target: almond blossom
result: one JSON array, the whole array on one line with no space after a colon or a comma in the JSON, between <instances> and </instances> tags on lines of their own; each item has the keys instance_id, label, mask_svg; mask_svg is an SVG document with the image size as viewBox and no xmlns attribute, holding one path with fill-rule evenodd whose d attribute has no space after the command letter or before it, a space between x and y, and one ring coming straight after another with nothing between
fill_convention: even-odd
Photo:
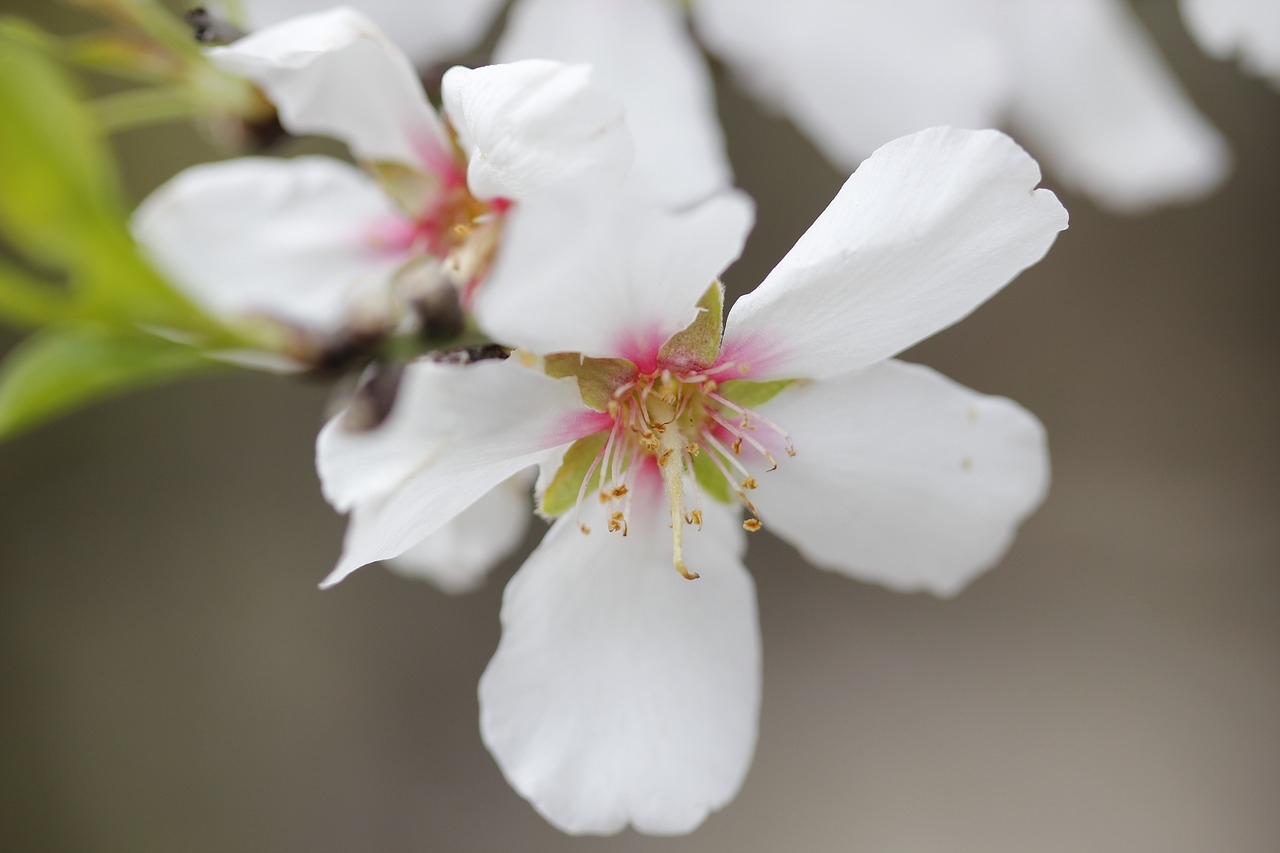
<instances>
[{"instance_id":1,"label":"almond blossom","mask_svg":"<svg viewBox=\"0 0 1280 853\"><path fill-rule=\"evenodd\" d=\"M632 147L619 102L593 85L587 66L532 60L471 70L455 66L443 78L443 117L427 101L412 65L375 25L356 12L340 9L284 21L208 54L220 67L255 80L277 106L282 124L294 134L318 133L344 141L363 169L329 157L245 158L196 166L172 179L144 202L133 219L137 239L177 285L214 315L257 330L265 351L231 356L250 365L284 370L342 362L394 332L416 339L419 347L472 332L467 313L500 245L503 225L513 206L549 186L593 192L618 191L630 167ZM528 483L520 479L495 486L476 512L508 519L497 536L463 516L390 564L392 569L458 592L474 587L490 567L518 545L529 511Z\"/></svg>"},{"instance_id":2,"label":"almond blossom","mask_svg":"<svg viewBox=\"0 0 1280 853\"><path fill-rule=\"evenodd\" d=\"M318 437L317 462L327 498L352 514L343 554L326 587L362 566L412 549L512 474L539 464L541 510L557 517L546 537L507 585L502 610L503 639L480 683L481 735L511 784L557 827L573 833L688 832L735 796L754 751L760 696L760 644L752 580L741 562L748 533L767 525L819 567L902 590L952 595L1004 554L1018 524L1041 502L1049 479L1043 427L1010 400L982 395L891 356L962 318L1045 254L1067 219L1030 156L1000 132L943 129L922 132L885 145L860 167L804 236L755 291L735 302L722 331L720 273L737 257L752 219L751 205L738 193L722 193L680 214L625 203L595 207L571 240L554 228L556 208L584 210L580 196L543 196L512 214L501 255L475 305L479 320L494 337L518 348L510 359L463 366L421 360L406 367L399 402L381 430L354 433L335 417ZM531 273L521 259L550 243L564 248Z\"/></svg>"},{"instance_id":3,"label":"almond blossom","mask_svg":"<svg viewBox=\"0 0 1280 853\"><path fill-rule=\"evenodd\" d=\"M1230 167L1224 139L1193 105L1132 12L1119 0L946 0L699 0L691 6L698 33L755 93L795 122L835 164L851 167L884 140L932 123L979 127L1004 123L1038 152L1059 180L1116 213L1139 213L1163 204L1194 200L1218 187Z\"/></svg>"},{"instance_id":4,"label":"almond blossom","mask_svg":"<svg viewBox=\"0 0 1280 853\"><path fill-rule=\"evenodd\" d=\"M416 308L445 292L467 308L497 249L505 216L512 204L545 187L617 188L629 170L632 148L618 101L592 85L589 67L536 60L477 69L453 68L444 76L442 117L428 102L411 63L370 20L346 8L291 19L207 53L218 66L255 81L277 106L281 123L293 134L321 134L344 142L363 169L329 157L244 158L197 166L178 175L141 204L135 218L135 235L173 282L215 314L233 320L259 316L294 324L313 336L378 333L411 318Z\"/></svg>"},{"instance_id":5,"label":"almond blossom","mask_svg":"<svg viewBox=\"0 0 1280 853\"><path fill-rule=\"evenodd\" d=\"M1124 0L690 0L516 0L494 52L499 61L537 57L592 63L607 86L627 101L637 142L638 171L659 188L665 175L702 176L714 188L717 174L728 176L706 65L681 25L678 6L685 5L698 38L759 98L795 123L836 166L850 170L881 143L918 129L943 124L970 127L1006 125L1040 154L1058 179L1116 213L1141 213L1162 205L1194 200L1216 189L1230 169L1230 154L1222 137L1193 104ZM1184 13L1214 54L1230 53L1236 43L1259 69L1265 68L1269 30L1253 11L1266 0L1184 0ZM359 0L409 40L454 9L455 25L482 34L482 16L498 11L491 2L446 5L405 0ZM252 17L279 15L284 8L323 7L328 0L245 0ZM438 62L448 53L420 49L412 55L421 63Z\"/></svg>"},{"instance_id":6,"label":"almond blossom","mask_svg":"<svg viewBox=\"0 0 1280 853\"><path fill-rule=\"evenodd\" d=\"M1280 5L1270 0L1180 0L1180 10L1188 28L1205 51L1218 59L1238 58L1242 67L1248 72L1268 79L1273 87L1280 88Z\"/></svg>"}]
</instances>

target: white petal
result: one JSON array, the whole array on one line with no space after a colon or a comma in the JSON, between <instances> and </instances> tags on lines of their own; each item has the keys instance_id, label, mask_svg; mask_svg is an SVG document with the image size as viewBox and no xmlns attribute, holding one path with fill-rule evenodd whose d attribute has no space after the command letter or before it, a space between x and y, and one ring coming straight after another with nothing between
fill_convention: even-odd
<instances>
[{"instance_id":1,"label":"white petal","mask_svg":"<svg viewBox=\"0 0 1280 853\"><path fill-rule=\"evenodd\" d=\"M986 25L985 3L968 0L737 0L700 0L693 4L694 21L701 37L757 95L797 124L832 161L850 170L879 145L901 135L935 125L986 127L996 122L1008 95L1009 80L999 42Z\"/></svg>"},{"instance_id":2,"label":"white petal","mask_svg":"<svg viewBox=\"0 0 1280 853\"><path fill-rule=\"evenodd\" d=\"M636 190L670 206L700 201L732 183L707 64L690 37L677 5L666 0L522 0L514 6L495 52L495 62L539 57L591 64L597 85L622 99L637 154L632 180Z\"/></svg>"},{"instance_id":3,"label":"white petal","mask_svg":"<svg viewBox=\"0 0 1280 853\"><path fill-rule=\"evenodd\" d=\"M439 118L427 100L412 64L370 20L348 8L341 8L291 19L254 33L228 46L209 49L208 56L218 67L256 82L278 108L282 125L293 134L322 134L344 141L361 160L395 162L414 168L438 169L449 163L449 145Z\"/></svg>"},{"instance_id":4,"label":"white petal","mask_svg":"<svg viewBox=\"0 0 1280 853\"><path fill-rule=\"evenodd\" d=\"M687 582L672 569L670 532L660 491L648 492L645 510L637 499L628 537L606 533L601 518L590 535L583 535L572 517L561 518L507 586L502 609L503 638L480 683L481 733L510 783L549 821L565 832L610 834L630 824L643 833L686 834L733 798L742 783L754 749L760 700L760 652L754 586L740 559L743 548L741 527L724 507L710 508L703 531L686 533L686 554L703 577Z\"/></svg>"},{"instance_id":5,"label":"white petal","mask_svg":"<svg viewBox=\"0 0 1280 853\"><path fill-rule=\"evenodd\" d=\"M1217 187L1229 171L1229 153L1222 137L1193 106L1133 14L1117 0L1026 0L1007 4L1006 24L1010 27L1009 45L1016 64L1018 82L1010 119L1022 139L1042 154L1055 176L1116 212L1140 212L1161 204L1198 198Z\"/></svg>"},{"instance_id":6,"label":"white petal","mask_svg":"<svg viewBox=\"0 0 1280 853\"><path fill-rule=\"evenodd\" d=\"M386 291L391 274L407 259L403 252L379 247L374 239L378 225L395 216L385 196L365 174L341 161L320 157L291 159L245 158L196 166L179 174L148 197L136 211L132 225L136 237L164 273L186 294L217 316L233 319L251 315L270 315L323 331L335 331L347 321L356 299Z\"/></svg>"},{"instance_id":7,"label":"white petal","mask_svg":"<svg viewBox=\"0 0 1280 853\"><path fill-rule=\"evenodd\" d=\"M437 531L386 564L389 569L402 576L428 581L451 595L468 592L479 586L492 568L519 546L532 514L528 476L518 475L498 485Z\"/></svg>"},{"instance_id":8,"label":"white petal","mask_svg":"<svg viewBox=\"0 0 1280 853\"><path fill-rule=\"evenodd\" d=\"M1205 51L1220 59L1238 57L1242 66L1252 74L1269 78L1274 86L1280 87L1280 4L1272 0L1180 0L1182 15L1189 29Z\"/></svg>"},{"instance_id":9,"label":"white petal","mask_svg":"<svg viewBox=\"0 0 1280 853\"><path fill-rule=\"evenodd\" d=\"M480 290L475 309L479 324L495 339L539 353L570 351L598 357L626 356L639 364L654 358L662 342L694 320L697 302L716 277L738 256L753 219L753 207L745 194L728 191L688 211L672 213L620 199L583 200L561 196L536 198L514 209L504 232L504 241L492 273Z\"/></svg>"},{"instance_id":10,"label":"white petal","mask_svg":"<svg viewBox=\"0 0 1280 853\"><path fill-rule=\"evenodd\" d=\"M759 488L751 494L766 527L790 542L814 565L904 591L926 590L942 596L952 595L1001 558L1011 542L1017 525L1043 501L1049 474L1044 429L1035 417L1008 399L980 395L924 367L889 361L852 373L789 388L760 409L793 436L797 456L780 456L777 470L758 475Z\"/></svg>"},{"instance_id":11,"label":"white petal","mask_svg":"<svg viewBox=\"0 0 1280 853\"><path fill-rule=\"evenodd\" d=\"M446 111L469 156L468 183L473 194L480 198L502 197L519 199L544 189L608 192L620 186L631 166L633 152L620 101L592 84L592 68L540 59L473 69L453 67L443 77L442 92Z\"/></svg>"},{"instance_id":12,"label":"white petal","mask_svg":"<svg viewBox=\"0 0 1280 853\"><path fill-rule=\"evenodd\" d=\"M1037 164L1009 138L995 131L971 131L937 128L899 139L881 148L854 173L824 212L755 291L737 300L727 320L725 356L750 366L755 377L822 377L879 361L960 320L1044 254L1067 223L1067 214L1051 192L1034 188L1041 178Z\"/></svg>"},{"instance_id":13,"label":"white petal","mask_svg":"<svg viewBox=\"0 0 1280 853\"><path fill-rule=\"evenodd\" d=\"M503 0L411 0L347 0L345 5L358 10L372 19L420 66L436 63L470 47L481 40ZM261 27L295 16L331 8L332 0L221 0L221 7L236 3L245 7L250 26Z\"/></svg>"},{"instance_id":14,"label":"white petal","mask_svg":"<svg viewBox=\"0 0 1280 853\"><path fill-rule=\"evenodd\" d=\"M340 415L324 427L317 442L317 465L326 497L339 509L353 508L341 561L321 586L330 587L364 564L398 556L432 534L504 480L537 463L545 452L598 429L600 417L584 408L574 379L556 380L511 360L459 365L417 361L406 368L399 395L388 421L377 429L356 434L345 429Z\"/></svg>"}]
</instances>

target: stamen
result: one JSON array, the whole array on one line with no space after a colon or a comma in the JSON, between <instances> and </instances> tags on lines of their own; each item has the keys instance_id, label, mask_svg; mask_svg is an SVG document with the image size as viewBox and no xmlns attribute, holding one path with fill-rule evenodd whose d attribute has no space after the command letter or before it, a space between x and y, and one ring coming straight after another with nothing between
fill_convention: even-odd
<instances>
[{"instance_id":1,"label":"stamen","mask_svg":"<svg viewBox=\"0 0 1280 853\"><path fill-rule=\"evenodd\" d=\"M743 528L749 532L756 532L762 528L762 524L758 517L743 520Z\"/></svg>"},{"instance_id":2,"label":"stamen","mask_svg":"<svg viewBox=\"0 0 1280 853\"><path fill-rule=\"evenodd\" d=\"M702 514L701 507L703 503L702 491L693 466L693 460L698 448L696 443L690 442L685 449L690 478L693 488L695 506L689 513L687 517L688 523L697 525L698 529L702 530Z\"/></svg>"},{"instance_id":3,"label":"stamen","mask_svg":"<svg viewBox=\"0 0 1280 853\"><path fill-rule=\"evenodd\" d=\"M624 514L620 511L615 511L610 517L608 524L608 531L612 533L621 530L623 536L627 536L628 529Z\"/></svg>"},{"instance_id":4,"label":"stamen","mask_svg":"<svg viewBox=\"0 0 1280 853\"><path fill-rule=\"evenodd\" d=\"M786 453L793 458L796 454L793 441L788 433L781 427L769 419L752 410L743 407L712 391L707 394L708 398L737 412L745 418L750 418L762 424L783 438L786 442Z\"/></svg>"},{"instance_id":5,"label":"stamen","mask_svg":"<svg viewBox=\"0 0 1280 853\"><path fill-rule=\"evenodd\" d=\"M703 439L726 461L739 471L743 479L752 475L708 430L703 433ZM717 462L725 476L726 481L736 482L738 478L730 475L723 469L723 465ZM716 460L716 453L711 453L712 458Z\"/></svg>"},{"instance_id":6,"label":"stamen","mask_svg":"<svg viewBox=\"0 0 1280 853\"><path fill-rule=\"evenodd\" d=\"M718 413L711 409L707 409L708 415L716 422L736 437L736 441L732 445L735 455L740 454L741 445L744 440L761 455L770 465L770 472L778 467L776 461L769 451L759 442L750 436L738 431L738 428L731 424Z\"/></svg>"},{"instance_id":7,"label":"stamen","mask_svg":"<svg viewBox=\"0 0 1280 853\"><path fill-rule=\"evenodd\" d=\"M583 480L575 504L575 515L582 533L589 534L591 529L581 522L581 508L589 484L603 457L608 445L608 440L606 446L596 455ZM618 428L616 421L610 433L609 442Z\"/></svg>"}]
</instances>

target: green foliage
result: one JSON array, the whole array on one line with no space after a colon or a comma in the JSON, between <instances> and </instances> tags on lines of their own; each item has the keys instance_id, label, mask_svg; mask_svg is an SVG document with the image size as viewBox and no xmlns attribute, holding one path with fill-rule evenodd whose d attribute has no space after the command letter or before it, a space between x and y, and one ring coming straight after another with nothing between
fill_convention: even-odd
<instances>
[{"instance_id":1,"label":"green foliage","mask_svg":"<svg viewBox=\"0 0 1280 853\"><path fill-rule=\"evenodd\" d=\"M64 269L78 264L84 231L103 228L120 216L119 190L101 134L64 74L39 47L38 36L20 22L7 20L0 24L0 116L0 173L3 177L3 191L0 195L0 226L12 243L35 261Z\"/></svg>"},{"instance_id":2,"label":"green foliage","mask_svg":"<svg viewBox=\"0 0 1280 853\"><path fill-rule=\"evenodd\" d=\"M61 293L42 281L0 258L0 317L18 325L36 327L62 321L69 315L70 305Z\"/></svg>"},{"instance_id":3,"label":"green foliage","mask_svg":"<svg viewBox=\"0 0 1280 853\"><path fill-rule=\"evenodd\" d=\"M212 363L191 346L176 344L163 334L210 349L244 346L243 339L200 311L167 283L141 255L129 232L116 169L99 124L51 53L51 38L22 21L0 19L0 221L0 238L51 279L47 280L0 258L0 322L41 330L14 350L0 368L0 440L90 401L138 386L155 383L209 368Z\"/></svg>"},{"instance_id":4,"label":"green foliage","mask_svg":"<svg viewBox=\"0 0 1280 853\"><path fill-rule=\"evenodd\" d=\"M607 432L599 432L575 441L566 452L560 467L543 494L540 510L546 516L556 516L574 507L584 479L593 462L599 455L608 437ZM592 495L598 490L601 473L598 468L587 488L587 494Z\"/></svg>"},{"instance_id":5,"label":"green foliage","mask_svg":"<svg viewBox=\"0 0 1280 853\"><path fill-rule=\"evenodd\" d=\"M155 337L140 334L126 335L90 327L47 330L33 335L13 351L0 369L0 439L6 439L84 404L124 391L212 369L218 366L193 349Z\"/></svg>"}]
</instances>

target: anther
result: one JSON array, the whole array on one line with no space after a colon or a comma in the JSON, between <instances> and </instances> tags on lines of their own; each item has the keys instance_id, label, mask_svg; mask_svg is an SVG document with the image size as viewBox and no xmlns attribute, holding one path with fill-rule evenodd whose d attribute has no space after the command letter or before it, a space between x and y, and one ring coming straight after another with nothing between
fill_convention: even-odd
<instances>
[{"instance_id":1,"label":"anther","mask_svg":"<svg viewBox=\"0 0 1280 853\"><path fill-rule=\"evenodd\" d=\"M755 489L758 487L758 483L754 477L748 477L743 481L742 486L745 489Z\"/></svg>"},{"instance_id":2,"label":"anther","mask_svg":"<svg viewBox=\"0 0 1280 853\"><path fill-rule=\"evenodd\" d=\"M581 533L588 536L591 532L590 528L584 524L580 525L580 529Z\"/></svg>"},{"instance_id":3,"label":"anther","mask_svg":"<svg viewBox=\"0 0 1280 853\"><path fill-rule=\"evenodd\" d=\"M743 528L749 532L754 532L759 531L762 527L761 521L757 518L751 518L743 521Z\"/></svg>"},{"instance_id":4,"label":"anther","mask_svg":"<svg viewBox=\"0 0 1280 853\"><path fill-rule=\"evenodd\" d=\"M613 490L612 495L613 498L620 498L626 495L630 489L624 484L618 486Z\"/></svg>"},{"instance_id":5,"label":"anther","mask_svg":"<svg viewBox=\"0 0 1280 853\"><path fill-rule=\"evenodd\" d=\"M611 516L608 523L608 531L612 533L620 530L625 538L628 532L628 528L623 512L614 512Z\"/></svg>"}]
</instances>

